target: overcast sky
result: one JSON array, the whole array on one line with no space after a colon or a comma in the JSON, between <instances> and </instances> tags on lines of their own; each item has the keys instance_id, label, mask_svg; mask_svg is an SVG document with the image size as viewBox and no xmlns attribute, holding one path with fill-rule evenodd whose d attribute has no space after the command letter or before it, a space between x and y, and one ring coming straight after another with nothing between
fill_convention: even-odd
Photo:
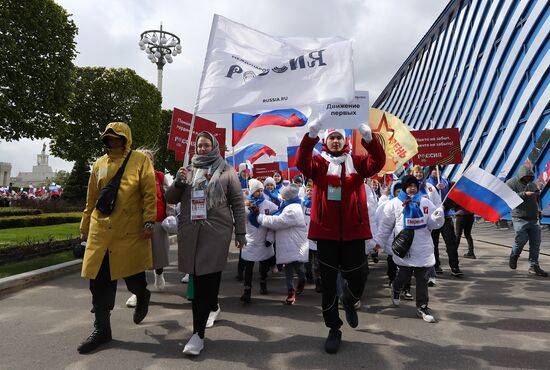
<instances>
[{"instance_id":1,"label":"overcast sky","mask_svg":"<svg viewBox=\"0 0 550 370\"><path fill-rule=\"evenodd\" d=\"M164 30L174 33L182 39L183 53L174 58L174 62L165 66L163 84L163 108L170 109L175 107L192 112L195 101L213 15L215 13L272 35L321 37L340 36L353 39L356 90L369 90L372 103L430 27L447 4L448 0L301 0L257 1L234 0L210 0L201 2L194 0L158 0L149 2L130 0L56 0L70 13L79 30L76 38L78 55L74 63L79 66L98 66L131 68L144 78L156 85L157 77L156 65L152 64L137 45L142 31L159 28L161 21ZM13 177L20 172L30 172L44 141L22 140L18 142L0 142L0 162L11 162ZM73 164L50 156L50 165L53 169L70 171ZM230 114L205 116L221 125L230 128Z\"/></svg>"}]
</instances>

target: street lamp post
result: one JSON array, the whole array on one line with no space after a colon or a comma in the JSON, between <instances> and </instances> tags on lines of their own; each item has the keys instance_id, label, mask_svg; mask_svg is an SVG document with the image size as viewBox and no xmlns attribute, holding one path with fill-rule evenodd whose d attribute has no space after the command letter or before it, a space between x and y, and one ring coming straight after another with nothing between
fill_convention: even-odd
<instances>
[{"instance_id":1,"label":"street lamp post","mask_svg":"<svg viewBox=\"0 0 550 370\"><path fill-rule=\"evenodd\" d=\"M172 33L162 30L162 23L159 30L148 30L143 32L140 37L139 45L141 50L145 51L149 60L157 65L157 86L162 96L162 88L163 68L166 63L172 63L174 57L181 53L182 51L181 41L179 37Z\"/></svg>"}]
</instances>

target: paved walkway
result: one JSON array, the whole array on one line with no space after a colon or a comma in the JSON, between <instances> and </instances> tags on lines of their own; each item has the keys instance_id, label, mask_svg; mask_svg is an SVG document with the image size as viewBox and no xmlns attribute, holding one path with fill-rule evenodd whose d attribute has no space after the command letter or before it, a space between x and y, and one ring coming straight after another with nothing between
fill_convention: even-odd
<instances>
[{"instance_id":1,"label":"paved walkway","mask_svg":"<svg viewBox=\"0 0 550 370\"><path fill-rule=\"evenodd\" d=\"M273 369L296 368L321 369L365 368L378 369L452 369L505 368L550 369L550 279L527 276L527 252L522 255L516 271L508 269L509 248L497 244L510 245L514 234L484 223L475 225L477 260L461 259L461 267L466 275L462 280L451 277L447 267L435 287L430 289L430 305L439 320L437 324L428 324L415 317L414 302L403 302L400 308L392 308L385 282L385 261L373 265L359 315L360 325L356 330L343 326L343 343L339 354L329 355L322 351L327 330L322 323L319 295L309 286L293 307L281 304L285 294L283 274L278 274L269 281L270 295L260 297L256 279L252 305L242 306L239 300L242 287L233 279L238 255L233 248L227 270L223 274L220 298L222 316L213 329L207 329L206 347L199 358L187 358L180 353L191 334L192 322L190 303L183 298L185 286L178 282L181 276L173 265L166 272L168 283L165 291L153 293L149 316L139 326L132 323L132 310L123 306L129 295L123 283L119 284L116 307L112 315L114 341L100 351L89 355L78 355L75 346L91 332L90 296L86 282L75 273L42 282L14 293L0 297L0 369L235 369L250 368ZM549 232L545 230L543 250L547 255L550 251ZM550 270L550 257L542 255L540 264ZM459 254L465 252L464 239ZM175 262L175 248L171 255Z\"/></svg>"}]
</instances>

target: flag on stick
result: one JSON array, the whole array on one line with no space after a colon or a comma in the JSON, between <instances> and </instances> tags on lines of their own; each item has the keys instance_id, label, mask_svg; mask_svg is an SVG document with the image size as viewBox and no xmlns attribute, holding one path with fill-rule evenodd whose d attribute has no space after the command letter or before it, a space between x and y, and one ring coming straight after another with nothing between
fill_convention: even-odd
<instances>
[{"instance_id":1,"label":"flag on stick","mask_svg":"<svg viewBox=\"0 0 550 370\"><path fill-rule=\"evenodd\" d=\"M450 191L447 196L463 208L473 213L477 214L491 222L495 223L504 215L521 204L524 201L511 189L503 182L485 170L472 166L464 172L462 176Z\"/></svg>"}]
</instances>

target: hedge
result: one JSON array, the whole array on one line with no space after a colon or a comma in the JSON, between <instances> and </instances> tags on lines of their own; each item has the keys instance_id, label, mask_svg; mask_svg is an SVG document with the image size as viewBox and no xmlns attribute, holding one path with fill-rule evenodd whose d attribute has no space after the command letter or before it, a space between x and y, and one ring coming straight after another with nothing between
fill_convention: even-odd
<instances>
[{"instance_id":1,"label":"hedge","mask_svg":"<svg viewBox=\"0 0 550 370\"><path fill-rule=\"evenodd\" d=\"M0 217L22 216L29 215L37 215L42 213L43 212L39 209L16 208L14 207L0 207Z\"/></svg>"},{"instance_id":2,"label":"hedge","mask_svg":"<svg viewBox=\"0 0 550 370\"><path fill-rule=\"evenodd\" d=\"M30 216L13 216L0 218L0 229L40 226L64 224L65 223L71 223L80 222L82 216L82 212L74 212L70 213L56 213L42 214Z\"/></svg>"}]
</instances>

